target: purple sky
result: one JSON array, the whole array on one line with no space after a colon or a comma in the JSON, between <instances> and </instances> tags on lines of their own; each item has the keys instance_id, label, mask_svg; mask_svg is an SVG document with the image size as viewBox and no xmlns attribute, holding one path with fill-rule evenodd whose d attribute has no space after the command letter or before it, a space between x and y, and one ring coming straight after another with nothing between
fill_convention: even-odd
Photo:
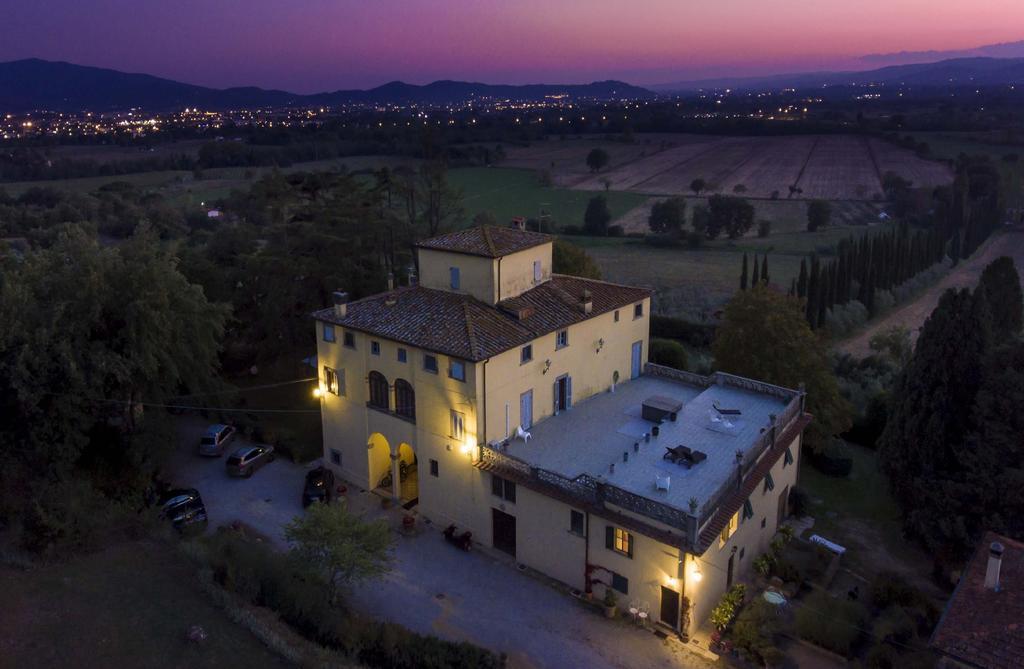
<instances>
[{"instance_id":1,"label":"purple sky","mask_svg":"<svg viewBox=\"0 0 1024 669\"><path fill-rule=\"evenodd\" d=\"M443 78L505 83L548 82L570 83L608 78L651 84L710 76L760 74L771 72L866 67L855 58L865 53L958 49L1024 38L1024 0L718 0L712 3L690 0L278 0L12 0L0 9L0 61L36 57L147 73L210 86L256 85L305 92L374 86L397 78L417 84Z\"/></svg>"}]
</instances>

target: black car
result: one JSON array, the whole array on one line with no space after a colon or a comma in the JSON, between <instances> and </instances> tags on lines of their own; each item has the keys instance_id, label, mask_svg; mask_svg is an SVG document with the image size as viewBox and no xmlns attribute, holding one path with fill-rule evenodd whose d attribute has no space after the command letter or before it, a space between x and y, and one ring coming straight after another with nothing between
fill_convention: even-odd
<instances>
[{"instance_id":1,"label":"black car","mask_svg":"<svg viewBox=\"0 0 1024 669\"><path fill-rule=\"evenodd\" d=\"M173 489L161 495L161 504L160 517L169 520L174 528L182 532L189 531L201 531L206 528L208 520L206 510L198 490L191 489Z\"/></svg>"},{"instance_id":2,"label":"black car","mask_svg":"<svg viewBox=\"0 0 1024 669\"><path fill-rule=\"evenodd\" d=\"M335 480L333 472L329 469L321 466L309 471L306 475L304 488L302 498L302 504L304 508L315 502L330 502L333 496Z\"/></svg>"}]
</instances>

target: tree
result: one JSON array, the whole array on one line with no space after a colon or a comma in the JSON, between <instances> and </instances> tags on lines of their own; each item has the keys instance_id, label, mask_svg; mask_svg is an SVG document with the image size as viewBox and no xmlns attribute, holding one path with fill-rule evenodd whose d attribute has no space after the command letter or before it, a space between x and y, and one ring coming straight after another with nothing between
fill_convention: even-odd
<instances>
[{"instance_id":1,"label":"tree","mask_svg":"<svg viewBox=\"0 0 1024 669\"><path fill-rule=\"evenodd\" d=\"M978 289L984 293L992 315L992 333L995 341L1002 341L1020 334L1024 317L1024 299L1021 288L1020 278L1012 259L1003 255L989 264L982 272Z\"/></svg>"},{"instance_id":2,"label":"tree","mask_svg":"<svg viewBox=\"0 0 1024 669\"><path fill-rule=\"evenodd\" d=\"M716 238L720 232L725 232L730 239L735 239L741 237L752 227L754 220L754 207L744 199L732 196L717 194L711 197L708 202L710 214L707 234L710 239Z\"/></svg>"},{"instance_id":3,"label":"tree","mask_svg":"<svg viewBox=\"0 0 1024 669\"><path fill-rule=\"evenodd\" d=\"M674 197L663 201L657 202L652 206L648 222L652 232L660 234L667 234L678 237L681 233L685 218L686 201L678 197Z\"/></svg>"},{"instance_id":4,"label":"tree","mask_svg":"<svg viewBox=\"0 0 1024 669\"><path fill-rule=\"evenodd\" d=\"M983 292L949 289L942 296L937 307L923 325L914 353L896 384L889 419L879 440L879 464L888 477L894 496L906 513L905 523L908 530L936 550L966 539L965 530L949 527L937 533L935 524L939 519L930 517L947 502L943 498L951 493L938 485L958 469L959 452L972 428L971 411L982 383L984 364L991 342L991 316Z\"/></svg>"},{"instance_id":5,"label":"tree","mask_svg":"<svg viewBox=\"0 0 1024 669\"><path fill-rule=\"evenodd\" d=\"M482 211L473 216L472 222L474 226L492 226L497 225L498 221L494 214L488 211Z\"/></svg>"},{"instance_id":6,"label":"tree","mask_svg":"<svg viewBox=\"0 0 1024 669\"><path fill-rule=\"evenodd\" d=\"M707 236L710 223L710 211L706 205L700 204L694 206L691 223L695 233L701 236Z\"/></svg>"},{"instance_id":7,"label":"tree","mask_svg":"<svg viewBox=\"0 0 1024 669\"><path fill-rule=\"evenodd\" d=\"M675 341L667 339L652 338L650 345L650 359L652 363L686 371L688 367L688 358L684 347L679 343Z\"/></svg>"},{"instance_id":8,"label":"tree","mask_svg":"<svg viewBox=\"0 0 1024 669\"><path fill-rule=\"evenodd\" d=\"M748 286L748 257L746 253L744 253L742 263L742 267L740 281L740 290L746 290Z\"/></svg>"},{"instance_id":9,"label":"tree","mask_svg":"<svg viewBox=\"0 0 1024 669\"><path fill-rule=\"evenodd\" d=\"M298 565L327 573L331 602L336 601L339 588L387 574L392 565L393 538L387 525L383 520L368 522L348 511L344 505L320 503L311 505L308 510L285 526L285 537L292 544L290 554Z\"/></svg>"},{"instance_id":10,"label":"tree","mask_svg":"<svg viewBox=\"0 0 1024 669\"><path fill-rule=\"evenodd\" d=\"M611 214L608 208L606 196L601 195L590 198L584 217L584 224L583 228L586 233L593 236L606 236L608 231L608 226L611 220Z\"/></svg>"},{"instance_id":11,"label":"tree","mask_svg":"<svg viewBox=\"0 0 1024 669\"><path fill-rule=\"evenodd\" d=\"M768 263L767 254L765 254L762 262L760 280L759 278L760 283L767 285L769 282Z\"/></svg>"},{"instance_id":12,"label":"tree","mask_svg":"<svg viewBox=\"0 0 1024 669\"><path fill-rule=\"evenodd\" d=\"M556 238L553 247L553 272L561 274L593 279L601 279L601 274L599 268L590 256L582 249L565 240Z\"/></svg>"},{"instance_id":13,"label":"tree","mask_svg":"<svg viewBox=\"0 0 1024 669\"><path fill-rule=\"evenodd\" d=\"M807 431L807 444L814 449L822 448L829 437L846 431L851 424L850 407L839 391L839 386L828 364L825 344L810 330L798 301L760 285L735 295L726 307L712 346L712 351L717 367L723 371L795 389L802 383L806 385L808 411L815 417Z\"/></svg>"},{"instance_id":14,"label":"tree","mask_svg":"<svg viewBox=\"0 0 1024 669\"><path fill-rule=\"evenodd\" d=\"M817 199L811 201L808 205L807 209L808 231L812 232L828 225L831 217L831 204L825 200Z\"/></svg>"},{"instance_id":15,"label":"tree","mask_svg":"<svg viewBox=\"0 0 1024 669\"><path fill-rule=\"evenodd\" d=\"M586 163L591 172L598 172L608 164L610 159L608 153L603 149L598 147L591 150L586 157Z\"/></svg>"},{"instance_id":16,"label":"tree","mask_svg":"<svg viewBox=\"0 0 1024 669\"><path fill-rule=\"evenodd\" d=\"M707 185L706 181L702 178L698 177L693 180L690 185L690 189L699 197L700 193L706 189Z\"/></svg>"},{"instance_id":17,"label":"tree","mask_svg":"<svg viewBox=\"0 0 1024 669\"><path fill-rule=\"evenodd\" d=\"M758 259L755 253L753 260L753 266L751 280L751 286L756 286L759 282L759 272L760 274Z\"/></svg>"}]
</instances>

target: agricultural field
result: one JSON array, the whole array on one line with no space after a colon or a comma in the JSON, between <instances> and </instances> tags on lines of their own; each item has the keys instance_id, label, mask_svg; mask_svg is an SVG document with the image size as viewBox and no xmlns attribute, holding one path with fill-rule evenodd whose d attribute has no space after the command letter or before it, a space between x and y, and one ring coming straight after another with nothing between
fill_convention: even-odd
<instances>
[{"instance_id":1,"label":"agricultural field","mask_svg":"<svg viewBox=\"0 0 1024 669\"><path fill-rule=\"evenodd\" d=\"M196 157L201 146L209 140L183 140L157 143L152 146L139 145L131 146L122 146L114 144L100 145L67 145L48 147L41 150L52 159L90 160L99 163L126 161L158 157L185 155L192 157Z\"/></svg>"},{"instance_id":2,"label":"agricultural field","mask_svg":"<svg viewBox=\"0 0 1024 669\"><path fill-rule=\"evenodd\" d=\"M548 212L552 221L558 226L573 225L582 225L586 206L595 193L585 191L542 187L536 173L532 170L520 169L472 167L449 170L449 180L452 185L462 190L466 221L470 221L477 213L488 212L494 215L499 223L505 223L517 216L536 218L543 212ZM614 225L617 219L644 202L647 197L635 193L610 191L606 195Z\"/></svg>"},{"instance_id":3,"label":"agricultural field","mask_svg":"<svg viewBox=\"0 0 1024 669\"><path fill-rule=\"evenodd\" d=\"M555 184L590 191L623 190L654 195L690 194L690 183L698 177L708 182L710 192L737 193L750 198L789 198L791 185L798 189L792 195L798 199L813 199L876 201L882 198L881 177L887 171L893 171L920 185L932 186L951 181L952 175L948 167L938 162L921 159L911 152L883 141L850 135L766 137L732 137L681 134L641 136L633 143L591 139L541 142L511 150L505 165L551 171ZM599 145L610 155L610 165L597 174L590 173L585 164L586 153Z\"/></svg>"}]
</instances>

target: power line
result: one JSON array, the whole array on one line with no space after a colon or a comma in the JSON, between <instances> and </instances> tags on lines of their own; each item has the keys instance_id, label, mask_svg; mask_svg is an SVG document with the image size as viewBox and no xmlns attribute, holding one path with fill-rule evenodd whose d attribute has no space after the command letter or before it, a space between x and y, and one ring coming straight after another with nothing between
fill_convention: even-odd
<instances>
[{"instance_id":1,"label":"power line","mask_svg":"<svg viewBox=\"0 0 1024 669\"><path fill-rule=\"evenodd\" d=\"M93 402L157 408L205 411L244 413L285 413L308 414L321 414L320 409L261 409L197 406L126 400L88 397L70 393L49 393L45 394L53 396L77 397L84 400Z\"/></svg>"},{"instance_id":2,"label":"power line","mask_svg":"<svg viewBox=\"0 0 1024 669\"><path fill-rule=\"evenodd\" d=\"M240 387L222 391L173 396L172 399L183 399L208 396L215 396L245 392L285 386L313 381L317 381L319 377L310 377L306 378L264 385Z\"/></svg>"}]
</instances>

